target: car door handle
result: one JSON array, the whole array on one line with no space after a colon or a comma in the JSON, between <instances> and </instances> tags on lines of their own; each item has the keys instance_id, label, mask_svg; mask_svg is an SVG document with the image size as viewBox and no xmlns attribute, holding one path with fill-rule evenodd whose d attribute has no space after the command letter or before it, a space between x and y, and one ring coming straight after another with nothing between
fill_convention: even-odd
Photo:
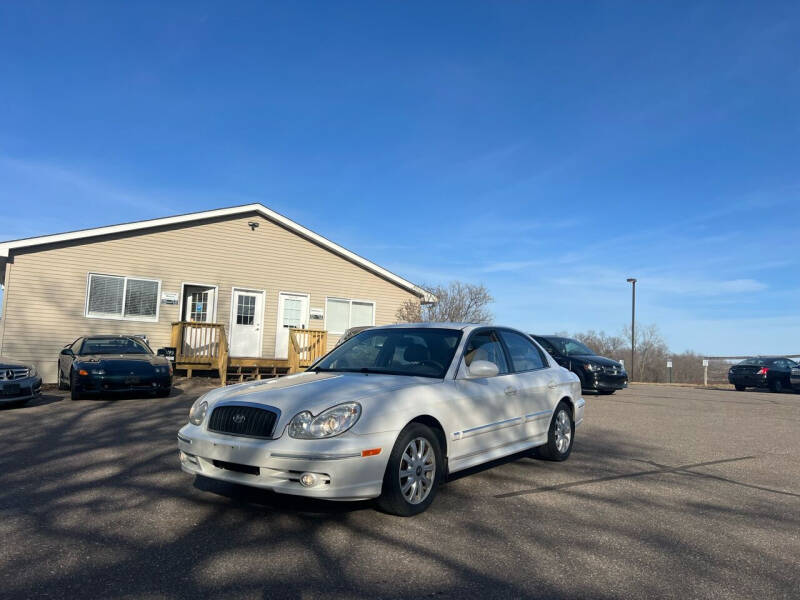
<instances>
[{"instance_id":1,"label":"car door handle","mask_svg":"<svg viewBox=\"0 0 800 600\"><path fill-rule=\"evenodd\" d=\"M552 381L547 384L547 388L552 389L554 389L558 387L558 383Z\"/></svg>"},{"instance_id":2,"label":"car door handle","mask_svg":"<svg viewBox=\"0 0 800 600\"><path fill-rule=\"evenodd\" d=\"M511 386L510 386L506 388L505 387L504 393L508 396L516 395L518 392L517 388L515 388Z\"/></svg>"}]
</instances>

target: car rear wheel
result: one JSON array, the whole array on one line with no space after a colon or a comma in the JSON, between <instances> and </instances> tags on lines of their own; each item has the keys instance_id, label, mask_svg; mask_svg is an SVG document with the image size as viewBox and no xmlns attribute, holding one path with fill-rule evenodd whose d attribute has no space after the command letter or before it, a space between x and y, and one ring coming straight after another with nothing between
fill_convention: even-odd
<instances>
[{"instance_id":1,"label":"car rear wheel","mask_svg":"<svg viewBox=\"0 0 800 600\"><path fill-rule=\"evenodd\" d=\"M386 513L404 517L416 515L427 509L433 501L439 484L444 474L442 454L438 439L431 429L419 423L411 423L400 434L393 448L386 468L381 496L377 500L378 507Z\"/></svg>"},{"instance_id":2,"label":"car rear wheel","mask_svg":"<svg viewBox=\"0 0 800 600\"><path fill-rule=\"evenodd\" d=\"M739 385L735 385L736 392L737 391L745 391L746 387L747 386Z\"/></svg>"},{"instance_id":3,"label":"car rear wheel","mask_svg":"<svg viewBox=\"0 0 800 600\"><path fill-rule=\"evenodd\" d=\"M571 452L574 440L574 423L571 411L568 405L565 401L561 401L558 405L554 413L548 432L548 440L546 444L535 449L535 455L542 459L554 461L563 461L567 459Z\"/></svg>"},{"instance_id":4,"label":"car rear wheel","mask_svg":"<svg viewBox=\"0 0 800 600\"><path fill-rule=\"evenodd\" d=\"M69 385L64 381L64 377L59 364L57 366L57 378L58 390L65 390L69 389Z\"/></svg>"},{"instance_id":5,"label":"car rear wheel","mask_svg":"<svg viewBox=\"0 0 800 600\"><path fill-rule=\"evenodd\" d=\"M70 374L70 394L71 400L81 400L82 395L79 389L78 376L76 372L73 369Z\"/></svg>"}]
</instances>

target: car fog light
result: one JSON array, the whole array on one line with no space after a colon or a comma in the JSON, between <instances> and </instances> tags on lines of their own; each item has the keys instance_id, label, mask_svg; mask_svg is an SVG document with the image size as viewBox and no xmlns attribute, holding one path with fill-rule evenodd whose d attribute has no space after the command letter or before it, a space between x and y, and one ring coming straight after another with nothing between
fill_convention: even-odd
<instances>
[{"instance_id":1,"label":"car fog light","mask_svg":"<svg viewBox=\"0 0 800 600\"><path fill-rule=\"evenodd\" d=\"M319 480L318 476L313 473L303 473L300 477L299 482L305 487L311 487L317 484Z\"/></svg>"}]
</instances>

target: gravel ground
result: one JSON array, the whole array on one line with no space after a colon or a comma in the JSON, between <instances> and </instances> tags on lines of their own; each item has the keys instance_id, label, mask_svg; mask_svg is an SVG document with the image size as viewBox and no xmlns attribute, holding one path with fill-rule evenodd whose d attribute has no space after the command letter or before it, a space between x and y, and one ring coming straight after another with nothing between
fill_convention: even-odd
<instances>
[{"instance_id":1,"label":"gravel ground","mask_svg":"<svg viewBox=\"0 0 800 600\"><path fill-rule=\"evenodd\" d=\"M0 409L0 572L2 598L314 598L502 597L507 598L798 598L800 586L800 395L635 385L610 397L587 395L587 412L569 462L556 464L519 456L461 475L443 487L429 512L406 520L376 512L370 503L329 503L299 499L188 476L178 468L175 435L202 386L185 383L170 398L69 401L53 390L25 408Z\"/></svg>"}]
</instances>

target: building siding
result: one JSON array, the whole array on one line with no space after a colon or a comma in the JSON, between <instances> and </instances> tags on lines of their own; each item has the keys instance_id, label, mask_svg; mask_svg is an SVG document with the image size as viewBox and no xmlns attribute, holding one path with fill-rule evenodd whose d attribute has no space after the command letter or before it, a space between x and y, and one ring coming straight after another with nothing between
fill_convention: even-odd
<instances>
[{"instance_id":1,"label":"building siding","mask_svg":"<svg viewBox=\"0 0 800 600\"><path fill-rule=\"evenodd\" d=\"M274 357L279 292L296 292L310 294L310 308L325 309L326 296L375 301L375 321L378 325L396 322L396 311L405 300L418 300L412 293L256 214L180 226L67 243L63 245L14 252L6 267L6 285L0 336L0 354L36 363L46 383L55 382L57 356L60 349L81 335L122 333L147 335L154 349L169 345L172 322L180 320L180 305L159 305L159 322L87 318L85 312L88 272L161 280L161 292L180 292L182 283L218 285L217 320L229 329L232 288L239 287L265 291L262 357ZM323 329L324 320L310 320L310 328ZM260 226L252 231L247 224L256 220ZM329 348L339 339L330 335Z\"/></svg>"}]
</instances>

